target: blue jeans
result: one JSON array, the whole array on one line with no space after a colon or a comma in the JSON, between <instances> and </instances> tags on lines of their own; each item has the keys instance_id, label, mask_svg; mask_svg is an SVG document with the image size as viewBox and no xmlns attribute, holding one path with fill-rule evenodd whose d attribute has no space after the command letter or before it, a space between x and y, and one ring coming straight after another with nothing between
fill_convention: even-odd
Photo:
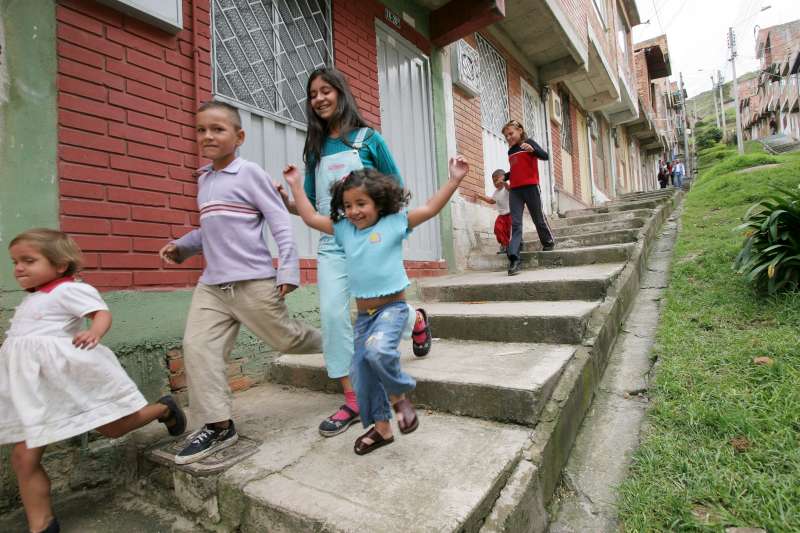
<instances>
[{"instance_id":1,"label":"blue jeans","mask_svg":"<svg viewBox=\"0 0 800 533\"><path fill-rule=\"evenodd\" d=\"M376 309L373 313L359 313L354 327L355 347L351 371L351 376L359 405L362 424L366 428L378 421L386 421L391 419L391 406L387 395L399 395L414 389L416 384L413 378L401 370L398 346L401 339L408 330L410 310L406 302L392 302Z\"/></svg>"},{"instance_id":2,"label":"blue jeans","mask_svg":"<svg viewBox=\"0 0 800 533\"><path fill-rule=\"evenodd\" d=\"M680 174L675 174L673 177L673 183L674 187L678 188L682 188L682 184L683 176Z\"/></svg>"}]
</instances>

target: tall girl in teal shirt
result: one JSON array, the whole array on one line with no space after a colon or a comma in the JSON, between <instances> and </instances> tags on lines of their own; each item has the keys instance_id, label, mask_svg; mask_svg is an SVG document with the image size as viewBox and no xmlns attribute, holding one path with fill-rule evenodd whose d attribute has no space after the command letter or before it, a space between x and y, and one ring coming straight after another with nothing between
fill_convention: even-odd
<instances>
[{"instance_id":1,"label":"tall girl in teal shirt","mask_svg":"<svg viewBox=\"0 0 800 533\"><path fill-rule=\"evenodd\" d=\"M356 170L371 168L394 179L403 188L403 180L384 139L362 119L346 80L338 71L328 68L320 68L311 73L308 81L306 109L308 127L303 156L306 170L303 190L318 213L328 217L331 212L330 186ZM340 434L359 419L359 408L349 375L353 354L353 331L349 309L351 294L343 250L331 235L322 235L319 242L317 264L317 276L319 288L324 357L329 378L340 380L346 400L337 412L323 420L319 428L321 434L328 437ZM419 311L414 330L414 353L424 355L429 351L431 334L423 311ZM294 205L280 188L290 213L298 214Z\"/></svg>"}]
</instances>

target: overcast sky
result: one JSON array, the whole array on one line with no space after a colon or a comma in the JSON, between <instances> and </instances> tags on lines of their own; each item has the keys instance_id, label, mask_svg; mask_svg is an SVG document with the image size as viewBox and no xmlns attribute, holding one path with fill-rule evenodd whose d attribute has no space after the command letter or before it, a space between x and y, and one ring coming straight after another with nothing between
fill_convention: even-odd
<instances>
[{"instance_id":1,"label":"overcast sky","mask_svg":"<svg viewBox=\"0 0 800 533\"><path fill-rule=\"evenodd\" d=\"M757 69L760 63L755 58L754 26L763 28L800 19L800 0L636 0L642 24L633 28L634 43L665 33L667 37L672 71L671 79L677 82L682 71L686 88L690 97L711 88L711 71L722 70L724 81L732 80L727 43L728 27L734 27L738 56L736 60L737 76Z\"/></svg>"}]
</instances>

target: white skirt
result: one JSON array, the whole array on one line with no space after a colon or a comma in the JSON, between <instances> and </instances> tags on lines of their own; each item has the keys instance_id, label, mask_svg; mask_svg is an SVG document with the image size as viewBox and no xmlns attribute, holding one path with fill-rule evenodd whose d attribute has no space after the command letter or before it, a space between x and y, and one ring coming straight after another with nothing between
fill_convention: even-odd
<instances>
[{"instance_id":1,"label":"white skirt","mask_svg":"<svg viewBox=\"0 0 800 533\"><path fill-rule=\"evenodd\" d=\"M0 444L25 442L28 448L35 448L81 434L131 414L146 406L147 402L114 355L107 347L100 345L90 350L74 348L71 337L41 336L8 336L0 351Z\"/></svg>"}]
</instances>

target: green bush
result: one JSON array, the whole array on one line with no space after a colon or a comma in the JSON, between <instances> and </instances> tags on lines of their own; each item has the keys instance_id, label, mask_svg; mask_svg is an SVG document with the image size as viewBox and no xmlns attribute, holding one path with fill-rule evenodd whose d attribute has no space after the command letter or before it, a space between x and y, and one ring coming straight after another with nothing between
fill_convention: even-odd
<instances>
[{"instance_id":1,"label":"green bush","mask_svg":"<svg viewBox=\"0 0 800 533\"><path fill-rule=\"evenodd\" d=\"M734 263L734 268L760 291L772 294L781 291L797 290L800 286L800 187L793 189L776 188L781 194L772 195L751 206L745 214L744 223L737 227L736 231L744 231L746 239Z\"/></svg>"},{"instance_id":2,"label":"green bush","mask_svg":"<svg viewBox=\"0 0 800 533\"><path fill-rule=\"evenodd\" d=\"M698 149L705 149L711 147L722 139L722 133L720 129L716 127L710 127L699 132L697 136L696 143Z\"/></svg>"}]
</instances>

